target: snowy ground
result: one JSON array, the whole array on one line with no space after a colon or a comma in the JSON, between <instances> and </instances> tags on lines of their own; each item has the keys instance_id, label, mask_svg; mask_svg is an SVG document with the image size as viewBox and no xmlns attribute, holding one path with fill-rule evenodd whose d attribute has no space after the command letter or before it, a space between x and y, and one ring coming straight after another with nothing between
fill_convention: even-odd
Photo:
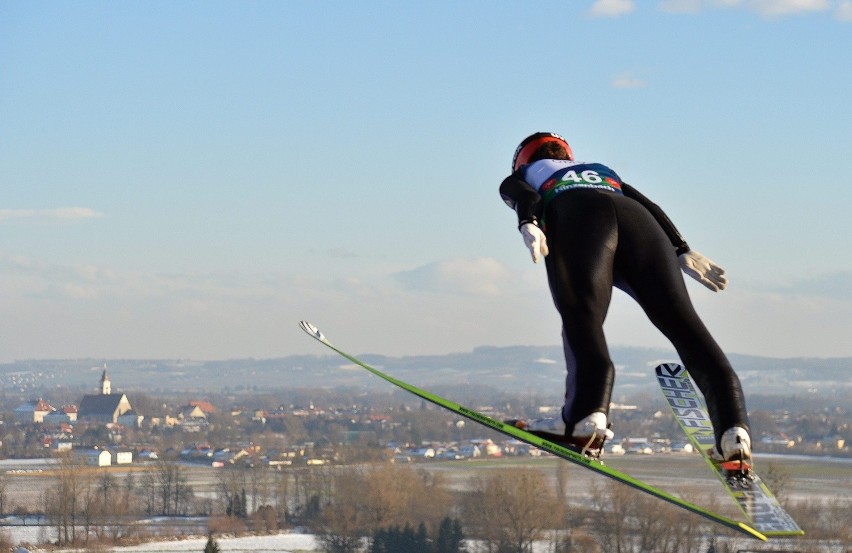
<instances>
[{"instance_id":1,"label":"snowy ground","mask_svg":"<svg viewBox=\"0 0 852 553\"><path fill-rule=\"evenodd\" d=\"M316 553L322 550L312 534L282 533L277 535L263 536L250 536L235 538L220 537L216 540L222 553ZM111 553L174 553L203 552L208 539L200 537L189 539L147 543L134 546L120 547L109 547L95 551L103 551ZM841 553L848 550L843 544L836 542L823 542L822 545L810 544L815 548L808 551L819 551L827 553ZM773 540L773 545L778 546L772 550L798 551L796 538L786 540ZM47 550L36 548L28 550L32 553L90 553L94 550L72 549ZM535 542L533 549L534 553L551 553L552 545L548 542ZM757 543L750 540L734 539L732 544ZM476 542L468 542L469 550L477 551Z\"/></svg>"},{"instance_id":2,"label":"snowy ground","mask_svg":"<svg viewBox=\"0 0 852 553\"><path fill-rule=\"evenodd\" d=\"M251 536L235 538L220 537L216 539L222 553L248 553L269 552L292 553L306 553L318 551L314 536L306 534L285 533L275 535L265 536ZM193 538L179 541L153 542L133 546L121 547L111 547L107 550L117 553L166 553L203 552L208 538ZM76 549L60 549L51 553L72 553L84 550ZM33 553L44 551L37 549L32 549Z\"/></svg>"}]
</instances>

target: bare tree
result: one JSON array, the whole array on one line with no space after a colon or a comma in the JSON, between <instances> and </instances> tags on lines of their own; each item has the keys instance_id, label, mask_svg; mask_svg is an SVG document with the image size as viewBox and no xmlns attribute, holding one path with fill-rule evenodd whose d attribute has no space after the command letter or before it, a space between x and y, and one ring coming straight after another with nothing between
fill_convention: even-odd
<instances>
[{"instance_id":1,"label":"bare tree","mask_svg":"<svg viewBox=\"0 0 852 553\"><path fill-rule=\"evenodd\" d=\"M325 467L306 467L292 472L294 481L293 490L293 503L296 511L304 520L309 521L319 516L324 506L331 502L333 483L332 476Z\"/></svg>"},{"instance_id":2,"label":"bare tree","mask_svg":"<svg viewBox=\"0 0 852 553\"><path fill-rule=\"evenodd\" d=\"M629 520L637 513L634 502L635 492L624 486L614 482L602 483L599 478L595 483L592 503L595 514L595 522L592 529L598 537L603 550L615 553L627 553L631 552Z\"/></svg>"},{"instance_id":3,"label":"bare tree","mask_svg":"<svg viewBox=\"0 0 852 553\"><path fill-rule=\"evenodd\" d=\"M251 501L251 508L248 514L252 514L256 512L259 507L266 504L269 496L269 472L266 467L260 460L255 457L252 464L245 468L248 473L248 477Z\"/></svg>"},{"instance_id":4,"label":"bare tree","mask_svg":"<svg viewBox=\"0 0 852 553\"><path fill-rule=\"evenodd\" d=\"M500 471L487 477L474 479L473 490L468 496L464 511L467 525L475 530L476 536L482 540L485 548L490 553L507 550L523 553L531 553L534 542L544 538L548 530L560 527L564 520L564 500L557 495L556 491L542 472L531 468L514 468Z\"/></svg>"},{"instance_id":5,"label":"bare tree","mask_svg":"<svg viewBox=\"0 0 852 553\"><path fill-rule=\"evenodd\" d=\"M88 484L88 479L83 467L77 458L70 455L64 455L60 460L57 471L57 477L54 482L46 491L44 495L45 506L44 510L55 526L57 533L57 539L60 545L74 543L77 538L77 530L81 506L79 500Z\"/></svg>"},{"instance_id":6,"label":"bare tree","mask_svg":"<svg viewBox=\"0 0 852 553\"><path fill-rule=\"evenodd\" d=\"M234 498L239 496L240 490L244 489L245 483L241 481L240 477L242 476L241 471L233 470L225 470L218 473L216 481L217 493L223 506L223 512L228 516L234 516L236 513L234 502Z\"/></svg>"},{"instance_id":7,"label":"bare tree","mask_svg":"<svg viewBox=\"0 0 852 553\"><path fill-rule=\"evenodd\" d=\"M148 515L154 515L157 511L157 480L153 470L148 470L143 472L140 481L142 493L143 512Z\"/></svg>"},{"instance_id":8,"label":"bare tree","mask_svg":"<svg viewBox=\"0 0 852 553\"><path fill-rule=\"evenodd\" d=\"M798 501L790 505L789 511L792 517L804 528L811 539L836 539L843 543L852 543L852 527L848 524L849 516L849 509L848 500L838 498L830 499L809 498L805 500Z\"/></svg>"},{"instance_id":9,"label":"bare tree","mask_svg":"<svg viewBox=\"0 0 852 553\"><path fill-rule=\"evenodd\" d=\"M272 495L276 512L282 517L289 512L290 503L289 496L291 490L290 481L290 470L276 472L272 485Z\"/></svg>"},{"instance_id":10,"label":"bare tree","mask_svg":"<svg viewBox=\"0 0 852 553\"><path fill-rule=\"evenodd\" d=\"M442 479L433 473L422 472L405 465L397 465L389 463L367 471L359 483L356 479L357 487L351 491L360 497L361 507L367 515L370 525L367 530L370 534L381 527L410 525L415 528L422 521L430 532L436 531L442 519L446 517L452 500Z\"/></svg>"},{"instance_id":11,"label":"bare tree","mask_svg":"<svg viewBox=\"0 0 852 553\"><path fill-rule=\"evenodd\" d=\"M683 510L629 488L617 482L608 481L597 490L593 498L595 515L593 519L592 530L597 536L603 550L618 553L628 553L634 551L653 551L661 553L699 553L705 533L706 525L698 515ZM702 500L705 504L710 501L709 508L717 508L712 505L712 500L702 496ZM691 493L687 491L681 494L688 498Z\"/></svg>"},{"instance_id":12,"label":"bare tree","mask_svg":"<svg viewBox=\"0 0 852 553\"><path fill-rule=\"evenodd\" d=\"M333 476L333 494L323 510L320 535L324 550L328 552L346 552L355 551L362 546L362 540L382 528L410 526L415 527L422 525L434 534L450 510L452 500L443 480L427 473L417 471L410 467L391 464L385 464L367 468L349 468L336 471Z\"/></svg>"},{"instance_id":13,"label":"bare tree","mask_svg":"<svg viewBox=\"0 0 852 553\"><path fill-rule=\"evenodd\" d=\"M146 472L147 481L145 482L149 487L148 506L152 512L158 512L163 515L176 515L185 514L193 496L192 488L188 485L188 480L184 470L176 462L168 460L159 460L155 465L154 469L150 476Z\"/></svg>"},{"instance_id":14,"label":"bare tree","mask_svg":"<svg viewBox=\"0 0 852 553\"><path fill-rule=\"evenodd\" d=\"M761 475L763 480L771 490L780 503L786 507L787 503L786 499L787 490L790 480L790 473L776 463L769 462L766 466Z\"/></svg>"},{"instance_id":15,"label":"bare tree","mask_svg":"<svg viewBox=\"0 0 852 553\"><path fill-rule=\"evenodd\" d=\"M318 537L324 553L355 553L361 549L363 538L367 533L372 521L376 516L363 510L362 502L363 484L362 473L354 469L347 469L336 475L335 481L335 497L323 510L319 523Z\"/></svg>"},{"instance_id":16,"label":"bare tree","mask_svg":"<svg viewBox=\"0 0 852 553\"><path fill-rule=\"evenodd\" d=\"M15 544L13 541L10 533L4 530L5 531L0 531L0 551L13 551Z\"/></svg>"},{"instance_id":17,"label":"bare tree","mask_svg":"<svg viewBox=\"0 0 852 553\"><path fill-rule=\"evenodd\" d=\"M272 505L261 505L252 516L252 519L255 532L272 534L278 531L277 513Z\"/></svg>"},{"instance_id":18,"label":"bare tree","mask_svg":"<svg viewBox=\"0 0 852 553\"><path fill-rule=\"evenodd\" d=\"M7 496L8 478L5 472L0 474L0 515L6 514L8 505L7 504Z\"/></svg>"}]
</instances>

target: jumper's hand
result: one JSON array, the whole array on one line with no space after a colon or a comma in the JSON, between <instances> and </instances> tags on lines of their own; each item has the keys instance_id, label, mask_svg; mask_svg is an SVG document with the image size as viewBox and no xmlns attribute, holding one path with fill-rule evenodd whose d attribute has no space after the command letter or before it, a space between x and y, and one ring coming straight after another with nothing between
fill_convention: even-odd
<instances>
[{"instance_id":1,"label":"jumper's hand","mask_svg":"<svg viewBox=\"0 0 852 553\"><path fill-rule=\"evenodd\" d=\"M534 263L538 263L541 257L547 256L549 252L545 234L538 226L532 223L525 223L519 229L526 245L530 250L532 257Z\"/></svg>"},{"instance_id":2,"label":"jumper's hand","mask_svg":"<svg viewBox=\"0 0 852 553\"><path fill-rule=\"evenodd\" d=\"M697 251L691 250L680 255L679 259L682 269L685 273L699 282L712 291L716 292L723 290L727 287L728 280L723 269Z\"/></svg>"}]
</instances>

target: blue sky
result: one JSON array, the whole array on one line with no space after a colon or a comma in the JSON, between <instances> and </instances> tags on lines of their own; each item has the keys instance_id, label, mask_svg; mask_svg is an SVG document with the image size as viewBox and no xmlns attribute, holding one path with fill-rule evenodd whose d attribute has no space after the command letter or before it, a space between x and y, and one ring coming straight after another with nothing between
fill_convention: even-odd
<instances>
[{"instance_id":1,"label":"blue sky","mask_svg":"<svg viewBox=\"0 0 852 553\"><path fill-rule=\"evenodd\" d=\"M296 326L307 318L347 350L398 355L465 351L480 345L558 344L560 326L547 291L544 266L533 266L515 226L515 218L496 193L518 141L532 132L549 129L567 136L578 158L605 163L664 208L692 246L727 269L732 285L719 295L689 283L695 304L726 351L779 357L852 356L852 259L850 248L852 193L845 181L852 172L852 0L716 0L523 2L0 2L0 360L79 357L263 358L318 351ZM606 327L611 345L667 345L628 298L616 294Z\"/></svg>"}]
</instances>

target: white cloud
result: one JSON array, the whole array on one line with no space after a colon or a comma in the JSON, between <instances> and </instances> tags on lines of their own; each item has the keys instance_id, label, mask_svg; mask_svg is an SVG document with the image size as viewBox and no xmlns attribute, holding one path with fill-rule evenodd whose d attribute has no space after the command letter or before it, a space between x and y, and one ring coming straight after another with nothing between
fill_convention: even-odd
<instances>
[{"instance_id":1,"label":"white cloud","mask_svg":"<svg viewBox=\"0 0 852 553\"><path fill-rule=\"evenodd\" d=\"M794 296L803 296L815 298L828 298L841 301L852 301L852 271L843 271L833 273L823 274L798 280L789 285L777 288L776 291L785 295Z\"/></svg>"},{"instance_id":2,"label":"white cloud","mask_svg":"<svg viewBox=\"0 0 852 553\"><path fill-rule=\"evenodd\" d=\"M829 0L750 0L746 5L751 9L766 17L774 17L794 14L804 12L829 10L830 6Z\"/></svg>"},{"instance_id":3,"label":"white cloud","mask_svg":"<svg viewBox=\"0 0 852 553\"><path fill-rule=\"evenodd\" d=\"M743 9L755 12L764 17L778 17L810 12L831 10L831 2L827 0L662 0L658 5L660 10L672 13L696 13L707 10L718 9ZM842 4L848 4L851 0L844 0L838 9L837 18L842 20L844 8Z\"/></svg>"},{"instance_id":4,"label":"white cloud","mask_svg":"<svg viewBox=\"0 0 852 553\"><path fill-rule=\"evenodd\" d=\"M35 219L65 221L81 220L102 217L102 213L97 212L90 208L78 207L61 207L63 208L45 209L0 209L0 221L9 220L28 220Z\"/></svg>"},{"instance_id":5,"label":"white cloud","mask_svg":"<svg viewBox=\"0 0 852 553\"><path fill-rule=\"evenodd\" d=\"M460 258L428 264L408 271L404 271L396 274L396 279L409 289L414 290L478 296L497 296L505 289L509 276L507 268L498 261L491 258Z\"/></svg>"},{"instance_id":6,"label":"white cloud","mask_svg":"<svg viewBox=\"0 0 852 553\"><path fill-rule=\"evenodd\" d=\"M646 86L646 82L636 77L630 73L624 73L617 76L612 80L611 85L613 88L622 89L629 89L642 88Z\"/></svg>"},{"instance_id":7,"label":"white cloud","mask_svg":"<svg viewBox=\"0 0 852 553\"><path fill-rule=\"evenodd\" d=\"M635 4L633 0L595 0L589 12L594 16L603 17L618 17L632 12L635 8Z\"/></svg>"},{"instance_id":8,"label":"white cloud","mask_svg":"<svg viewBox=\"0 0 852 553\"><path fill-rule=\"evenodd\" d=\"M836 10L835 15L836 19L840 21L848 22L852 22L852 0L842 0L839 4Z\"/></svg>"}]
</instances>

